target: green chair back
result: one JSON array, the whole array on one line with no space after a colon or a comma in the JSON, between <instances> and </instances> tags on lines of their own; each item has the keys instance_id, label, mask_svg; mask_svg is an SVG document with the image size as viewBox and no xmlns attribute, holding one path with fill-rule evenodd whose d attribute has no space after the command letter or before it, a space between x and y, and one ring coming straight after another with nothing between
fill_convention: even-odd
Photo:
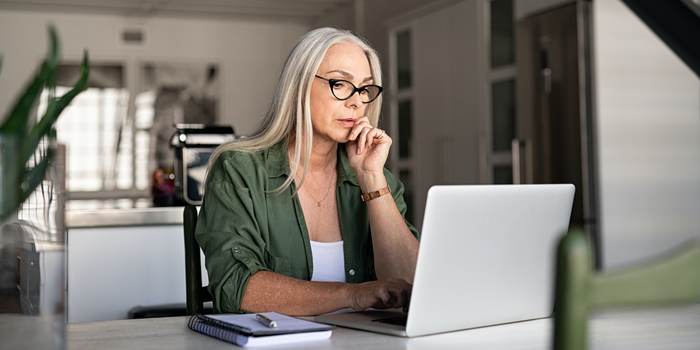
<instances>
[{"instance_id":1,"label":"green chair back","mask_svg":"<svg viewBox=\"0 0 700 350\"><path fill-rule=\"evenodd\" d=\"M195 238L195 231L197 223L198 214L196 206L191 205L184 206L183 218L185 249L186 295L186 301L187 315L192 315L196 313L204 313L204 308L203 303L206 301L211 301L211 296L205 287L202 286L201 267L200 247Z\"/></svg>"},{"instance_id":2,"label":"green chair back","mask_svg":"<svg viewBox=\"0 0 700 350\"><path fill-rule=\"evenodd\" d=\"M694 241L673 254L659 260L614 273L601 273L593 270L593 254L587 234L581 230L573 230L560 240L557 259L554 332L554 349L581 350L586 349L586 339L588 311L590 307L598 307L620 305L681 303L700 300L700 242Z\"/></svg>"}]
</instances>

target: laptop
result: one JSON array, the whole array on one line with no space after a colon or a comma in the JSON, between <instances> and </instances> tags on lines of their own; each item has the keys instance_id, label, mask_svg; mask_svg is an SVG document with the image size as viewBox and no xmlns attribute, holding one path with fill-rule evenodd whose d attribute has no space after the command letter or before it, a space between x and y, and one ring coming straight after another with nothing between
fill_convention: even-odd
<instances>
[{"instance_id":1,"label":"laptop","mask_svg":"<svg viewBox=\"0 0 700 350\"><path fill-rule=\"evenodd\" d=\"M575 189L571 184L550 185L481 185L433 186L428 192L419 251L408 315L398 310L373 310L322 315L314 318L318 322L400 336L413 337L548 317L553 313L556 246L559 240L568 230Z\"/></svg>"}]
</instances>

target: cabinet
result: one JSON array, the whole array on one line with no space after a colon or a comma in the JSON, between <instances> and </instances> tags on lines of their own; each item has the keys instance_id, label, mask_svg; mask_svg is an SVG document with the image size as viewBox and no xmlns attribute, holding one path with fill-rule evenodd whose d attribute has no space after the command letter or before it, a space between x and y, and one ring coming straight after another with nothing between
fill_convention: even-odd
<instances>
[{"instance_id":1,"label":"cabinet","mask_svg":"<svg viewBox=\"0 0 700 350\"><path fill-rule=\"evenodd\" d=\"M67 213L67 315L69 323L126 319L129 310L136 306L150 306L179 303L185 304L185 266L182 218L182 207L157 209L111 210ZM202 274L204 283L208 284L206 270Z\"/></svg>"}]
</instances>

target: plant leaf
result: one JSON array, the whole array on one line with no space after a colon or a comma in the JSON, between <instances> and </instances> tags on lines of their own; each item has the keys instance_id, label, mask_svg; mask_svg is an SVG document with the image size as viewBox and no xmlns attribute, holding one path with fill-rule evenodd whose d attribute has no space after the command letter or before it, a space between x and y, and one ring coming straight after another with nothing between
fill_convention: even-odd
<instances>
[{"instance_id":1,"label":"plant leaf","mask_svg":"<svg viewBox=\"0 0 700 350\"><path fill-rule=\"evenodd\" d=\"M45 114L42 118L32 129L26 139L22 147L22 158L26 162L31 156L41 140L43 136L49 133L54 123L60 114L79 93L87 89L89 81L89 61L87 51L84 51L83 60L81 64L81 74L77 82L71 90L61 97L57 99L52 99L47 109Z\"/></svg>"},{"instance_id":2,"label":"plant leaf","mask_svg":"<svg viewBox=\"0 0 700 350\"><path fill-rule=\"evenodd\" d=\"M39 71L32 82L25 89L11 110L10 115L5 118L5 122L0 128L0 133L20 135L24 134L26 129L31 109L40 95L48 77L51 71L56 69L58 62L58 55L59 45L57 35L53 27L49 27L49 31L51 40L51 52L49 58L44 61Z\"/></svg>"},{"instance_id":3,"label":"plant leaf","mask_svg":"<svg viewBox=\"0 0 700 350\"><path fill-rule=\"evenodd\" d=\"M57 68L51 69L47 77L45 85L48 89L48 95L49 101L55 97L56 83L56 79L58 63L58 46L52 44L51 50L52 54L49 59L51 60L50 65ZM51 43L54 44L58 42L58 38L57 33L54 27L51 24L48 29L49 29L49 35L51 38Z\"/></svg>"},{"instance_id":4,"label":"plant leaf","mask_svg":"<svg viewBox=\"0 0 700 350\"><path fill-rule=\"evenodd\" d=\"M49 70L48 63L44 62L41 69L30 85L25 90L12 109L9 116L5 120L4 124L0 128L0 133L20 135L24 134L31 109L43 89Z\"/></svg>"},{"instance_id":5,"label":"plant leaf","mask_svg":"<svg viewBox=\"0 0 700 350\"><path fill-rule=\"evenodd\" d=\"M0 134L0 157L2 162L0 178L0 222L3 222L16 212L17 204L15 201L18 196L19 186L21 176L24 170L24 167L18 169L16 165L19 163L15 160L20 156L16 150L21 142L21 136L13 135Z\"/></svg>"},{"instance_id":6,"label":"plant leaf","mask_svg":"<svg viewBox=\"0 0 700 350\"><path fill-rule=\"evenodd\" d=\"M51 45L49 58L48 58L50 66L53 69L58 66L59 56L59 49L60 49L58 36L57 32L53 26L54 25L49 25L48 29L50 38L50 45Z\"/></svg>"},{"instance_id":7,"label":"plant leaf","mask_svg":"<svg viewBox=\"0 0 700 350\"><path fill-rule=\"evenodd\" d=\"M21 187L20 187L17 199L17 207L23 203L34 190L44 179L49 165L53 158L56 150L49 146L46 154L36 166L26 171L23 177Z\"/></svg>"}]
</instances>

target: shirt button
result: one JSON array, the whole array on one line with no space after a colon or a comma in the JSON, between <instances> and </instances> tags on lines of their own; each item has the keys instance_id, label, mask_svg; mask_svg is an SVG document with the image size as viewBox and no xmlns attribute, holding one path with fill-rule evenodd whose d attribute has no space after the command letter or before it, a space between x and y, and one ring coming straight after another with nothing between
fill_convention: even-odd
<instances>
[{"instance_id":1,"label":"shirt button","mask_svg":"<svg viewBox=\"0 0 700 350\"><path fill-rule=\"evenodd\" d=\"M353 276L355 275L355 273L354 269L350 269L352 270L349 270L349 274Z\"/></svg>"},{"instance_id":2,"label":"shirt button","mask_svg":"<svg viewBox=\"0 0 700 350\"><path fill-rule=\"evenodd\" d=\"M239 252L239 247L234 247L234 251L235 253L239 253L240 251Z\"/></svg>"}]
</instances>

